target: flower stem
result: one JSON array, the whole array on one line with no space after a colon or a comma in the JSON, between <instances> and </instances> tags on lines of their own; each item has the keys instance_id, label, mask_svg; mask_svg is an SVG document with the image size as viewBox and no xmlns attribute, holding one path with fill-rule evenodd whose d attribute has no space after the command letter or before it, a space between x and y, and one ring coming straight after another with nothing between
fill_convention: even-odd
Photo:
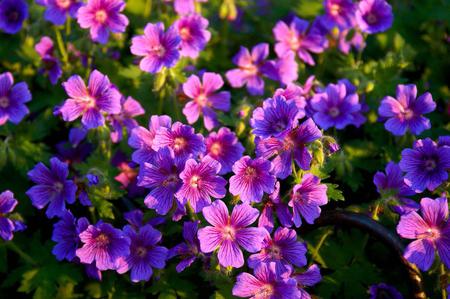
<instances>
[{"instance_id":1,"label":"flower stem","mask_svg":"<svg viewBox=\"0 0 450 299\"><path fill-rule=\"evenodd\" d=\"M447 275L444 264L442 263L441 262L440 269L440 277L439 284L442 290L442 299L447 299L447 293L446 289L447 281ZM443 280L444 282L444 283L442 282Z\"/></svg>"},{"instance_id":2,"label":"flower stem","mask_svg":"<svg viewBox=\"0 0 450 299\"><path fill-rule=\"evenodd\" d=\"M70 17L67 18L66 27L66 36L69 36L71 33L71 22L72 18Z\"/></svg>"},{"instance_id":3,"label":"flower stem","mask_svg":"<svg viewBox=\"0 0 450 299\"><path fill-rule=\"evenodd\" d=\"M68 55L66 49L61 33L59 29L55 26L54 29L58 46L60 53L62 57L62 61L66 64L68 63Z\"/></svg>"},{"instance_id":4,"label":"flower stem","mask_svg":"<svg viewBox=\"0 0 450 299\"><path fill-rule=\"evenodd\" d=\"M147 19L150 16L152 8L152 0L146 0L144 12L143 16Z\"/></svg>"},{"instance_id":5,"label":"flower stem","mask_svg":"<svg viewBox=\"0 0 450 299\"><path fill-rule=\"evenodd\" d=\"M10 249L16 253L22 258L30 264L35 265L37 265L37 263L31 256L26 253L21 249L14 243L11 241L7 242L6 241L6 246Z\"/></svg>"}]
</instances>

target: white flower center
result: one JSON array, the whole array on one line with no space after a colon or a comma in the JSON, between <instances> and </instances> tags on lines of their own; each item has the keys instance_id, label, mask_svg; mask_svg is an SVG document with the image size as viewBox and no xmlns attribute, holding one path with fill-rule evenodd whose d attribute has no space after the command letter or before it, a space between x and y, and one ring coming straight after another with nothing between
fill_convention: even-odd
<instances>
[{"instance_id":1,"label":"white flower center","mask_svg":"<svg viewBox=\"0 0 450 299\"><path fill-rule=\"evenodd\" d=\"M105 23L108 17L107 12L104 10L100 10L95 13L95 19L98 23L103 24Z\"/></svg>"},{"instance_id":2,"label":"white flower center","mask_svg":"<svg viewBox=\"0 0 450 299\"><path fill-rule=\"evenodd\" d=\"M8 107L10 102L8 97L4 96L2 97L0 97L0 108L6 108Z\"/></svg>"}]
</instances>

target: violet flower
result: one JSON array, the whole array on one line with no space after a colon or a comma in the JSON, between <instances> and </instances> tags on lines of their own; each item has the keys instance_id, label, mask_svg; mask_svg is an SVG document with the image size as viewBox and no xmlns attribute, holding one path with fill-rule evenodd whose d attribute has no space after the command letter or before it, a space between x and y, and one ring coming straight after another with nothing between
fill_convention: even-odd
<instances>
[{"instance_id":1,"label":"violet flower","mask_svg":"<svg viewBox=\"0 0 450 299\"><path fill-rule=\"evenodd\" d=\"M138 126L138 122L133 118L137 116L142 115L146 112L138 101L131 97L126 98L122 96L121 103L121 112L117 114L109 115L108 119L112 129L110 134L111 140L114 143L120 142L123 137L123 127L125 127L129 135L132 130Z\"/></svg>"},{"instance_id":2,"label":"violet flower","mask_svg":"<svg viewBox=\"0 0 450 299\"><path fill-rule=\"evenodd\" d=\"M48 75L51 84L55 85L60 77L61 77L63 73L61 68L61 64L59 60L53 54L54 46L53 42L50 37L45 36L35 45L35 49L41 58L43 66L42 71Z\"/></svg>"},{"instance_id":3,"label":"violet flower","mask_svg":"<svg viewBox=\"0 0 450 299\"><path fill-rule=\"evenodd\" d=\"M18 203L18 201L14 198L14 194L11 191L7 190L0 194L0 236L4 241L9 241L13 239L13 232L18 230L22 230L21 223L8 218L7 215L13 211Z\"/></svg>"},{"instance_id":4,"label":"violet flower","mask_svg":"<svg viewBox=\"0 0 450 299\"><path fill-rule=\"evenodd\" d=\"M176 28L181 39L180 48L180 52L181 56L189 57L194 59L198 57L199 53L204 49L211 37L211 33L206 30L209 24L208 20L200 15L196 14L192 14L180 17L173 25Z\"/></svg>"},{"instance_id":5,"label":"violet flower","mask_svg":"<svg viewBox=\"0 0 450 299\"><path fill-rule=\"evenodd\" d=\"M29 13L28 12L28 4L23 0L2 0L0 3L0 30L6 33L11 34L15 34L21 30L23 23L28 17Z\"/></svg>"},{"instance_id":6,"label":"violet flower","mask_svg":"<svg viewBox=\"0 0 450 299\"><path fill-rule=\"evenodd\" d=\"M183 271L193 263L196 259L200 251L200 246L199 241L197 236L199 220L196 221L188 221L184 222L183 227L183 237L185 242L179 244L169 250L168 259L179 255L182 260L178 263L175 270L179 273Z\"/></svg>"},{"instance_id":7,"label":"violet flower","mask_svg":"<svg viewBox=\"0 0 450 299\"><path fill-rule=\"evenodd\" d=\"M14 124L20 123L25 116L25 115L29 114L29 110L25 104L30 101L32 97L27 84L24 82L20 82L14 85L14 80L12 74L7 72L0 74L0 126L5 124L8 120L9 121Z\"/></svg>"},{"instance_id":8,"label":"violet flower","mask_svg":"<svg viewBox=\"0 0 450 299\"><path fill-rule=\"evenodd\" d=\"M364 32L371 34L382 32L388 30L392 25L393 21L393 17L392 8L387 1L383 0L363 0L358 3L358 7L356 11L356 22L359 28Z\"/></svg>"}]
</instances>

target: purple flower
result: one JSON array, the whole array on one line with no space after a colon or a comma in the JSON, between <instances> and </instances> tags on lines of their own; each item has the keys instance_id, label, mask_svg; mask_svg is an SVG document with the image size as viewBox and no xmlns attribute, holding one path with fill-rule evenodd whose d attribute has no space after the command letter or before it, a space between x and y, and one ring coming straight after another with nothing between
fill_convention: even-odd
<instances>
[{"instance_id":1,"label":"purple flower","mask_svg":"<svg viewBox=\"0 0 450 299\"><path fill-rule=\"evenodd\" d=\"M84 217L78 219L78 220L74 217L70 211L66 211L58 222L54 224L52 236L52 241L57 243L53 248L52 252L55 256L57 260L61 261L65 259L71 261L75 258L76 254L76 250L78 249L81 242L79 237L80 233L87 229L89 225L89 221Z\"/></svg>"},{"instance_id":2,"label":"purple flower","mask_svg":"<svg viewBox=\"0 0 450 299\"><path fill-rule=\"evenodd\" d=\"M44 18L49 21L56 25L62 25L66 22L67 14L72 18L76 18L78 9L83 5L83 2L76 0L36 0L37 4L45 6L47 8L44 14Z\"/></svg>"},{"instance_id":3,"label":"purple flower","mask_svg":"<svg viewBox=\"0 0 450 299\"><path fill-rule=\"evenodd\" d=\"M184 222L183 227L183 237L186 241L177 245L173 248L169 250L169 258L176 256L180 256L182 259L176 267L177 272L179 273L183 271L193 263L197 257L200 249L199 241L197 235L199 220L195 221L189 222Z\"/></svg>"},{"instance_id":4,"label":"purple flower","mask_svg":"<svg viewBox=\"0 0 450 299\"><path fill-rule=\"evenodd\" d=\"M275 189L273 193L269 195L269 199L264 203L262 211L258 221L258 227L264 227L268 232L272 232L274 225L274 220L273 213L276 212L280 225L284 227L290 227L293 225L292 220L292 214L290 213L288 205L281 201L280 192L280 183L277 181L275 185Z\"/></svg>"},{"instance_id":5,"label":"purple flower","mask_svg":"<svg viewBox=\"0 0 450 299\"><path fill-rule=\"evenodd\" d=\"M152 146L153 150L158 150L158 149L166 146L170 148L173 153L174 153L175 159L184 160L190 157L194 157L199 154L203 153L205 150L204 138L200 133L196 134L194 130L191 126L185 125L179 122L175 122L171 128L160 127L155 136L153 142Z\"/></svg>"},{"instance_id":6,"label":"purple flower","mask_svg":"<svg viewBox=\"0 0 450 299\"><path fill-rule=\"evenodd\" d=\"M218 248L218 259L221 266L226 267L230 266L238 268L244 265L244 259L240 246L250 252L258 252L261 248L263 239L267 233L264 228L247 227L257 220L259 214L258 210L247 204L240 204L235 206L230 218L227 207L224 202L220 200L216 200L211 205L204 208L203 213L206 220L214 226L209 226L199 229L198 234L201 251L205 253L212 252Z\"/></svg>"},{"instance_id":7,"label":"purple flower","mask_svg":"<svg viewBox=\"0 0 450 299\"><path fill-rule=\"evenodd\" d=\"M258 298L264 299L273 298L285 299L298 298L303 298L300 293L297 287L297 283L295 279L287 277L282 277L276 274L275 263L268 264L262 263L254 270L254 276L245 272L238 275L236 283L232 291L232 295L245 298L250 297L255 299Z\"/></svg>"},{"instance_id":8,"label":"purple flower","mask_svg":"<svg viewBox=\"0 0 450 299\"><path fill-rule=\"evenodd\" d=\"M211 132L205 140L206 148L206 154L210 157L216 160L221 164L221 168L219 172L220 176L231 171L233 164L243 156L244 148L236 136L236 134L226 127L221 127L218 132Z\"/></svg>"},{"instance_id":9,"label":"purple flower","mask_svg":"<svg viewBox=\"0 0 450 299\"><path fill-rule=\"evenodd\" d=\"M163 147L157 152L151 162L146 162L141 165L140 171L138 177L138 186L144 187L152 189L150 193L145 198L144 202L147 207L151 209L155 209L159 215L166 215L173 205L174 194L179 190L182 184L179 174L184 169L184 161L178 161L174 159L173 155L167 147Z\"/></svg>"},{"instance_id":10,"label":"purple flower","mask_svg":"<svg viewBox=\"0 0 450 299\"><path fill-rule=\"evenodd\" d=\"M76 256L80 258L81 263L90 264L94 262L98 270L102 271L110 269L114 270L118 268L120 259L127 257L130 253L130 238L120 230L115 228L111 224L100 221L95 225L89 225L79 236L83 246L76 250Z\"/></svg>"},{"instance_id":11,"label":"purple flower","mask_svg":"<svg viewBox=\"0 0 450 299\"><path fill-rule=\"evenodd\" d=\"M43 66L42 71L48 74L50 82L55 85L60 77L61 77L63 73L61 67L60 61L53 55L53 51L54 47L53 42L50 37L46 36L41 38L40 42L35 45L35 49L37 53L38 53L42 60Z\"/></svg>"},{"instance_id":12,"label":"purple flower","mask_svg":"<svg viewBox=\"0 0 450 299\"><path fill-rule=\"evenodd\" d=\"M417 193L420 193L427 189L431 191L435 190L440 184L448 179L448 169L450 169L450 147L445 146L439 147L429 138L422 140L421 139L414 142L413 149L404 149L402 152L402 158L399 164L401 170L406 173L404 182Z\"/></svg>"},{"instance_id":13,"label":"purple flower","mask_svg":"<svg viewBox=\"0 0 450 299\"><path fill-rule=\"evenodd\" d=\"M179 190L175 195L180 203L184 206L188 201L195 213L200 212L204 207L211 204L211 197L218 199L224 197L226 193L225 186L228 182L218 174L220 170L220 163L208 156L205 156L199 163L192 159L187 160L184 169L180 174L183 184Z\"/></svg>"},{"instance_id":14,"label":"purple flower","mask_svg":"<svg viewBox=\"0 0 450 299\"><path fill-rule=\"evenodd\" d=\"M132 160L137 163L141 164L145 162L149 162L154 158L155 152L152 148L153 143L156 133L160 127L171 128L172 121L170 117L166 115L154 115L150 117L149 126L149 130L145 129L146 128L140 126L133 129L129 138L128 143L130 147L131 147L137 150L132 153Z\"/></svg>"},{"instance_id":15,"label":"purple flower","mask_svg":"<svg viewBox=\"0 0 450 299\"><path fill-rule=\"evenodd\" d=\"M303 298L307 299L312 297L304 290L304 287L308 287L313 286L322 280L322 276L321 276L319 267L315 264L313 264L304 272L300 274L297 274L293 277L296 279L297 283L297 287L298 287L301 294L299 298Z\"/></svg>"},{"instance_id":16,"label":"purple flower","mask_svg":"<svg viewBox=\"0 0 450 299\"><path fill-rule=\"evenodd\" d=\"M243 203L260 202L263 196L263 192L271 194L274 190L276 180L275 176L271 173L273 166L271 162L263 158L255 158L253 161L249 156L245 156L233 164L232 169L235 175L232 176L229 181L230 184L229 189L230 193L234 195L238 195Z\"/></svg>"},{"instance_id":17,"label":"purple flower","mask_svg":"<svg viewBox=\"0 0 450 299\"><path fill-rule=\"evenodd\" d=\"M121 0L88 0L87 4L79 9L77 19L81 28L85 29L90 28L90 34L93 41L98 42L102 44L106 44L108 40L110 32L115 33L120 33L124 32L129 23L128 19L125 15L120 13L125 9L125 2Z\"/></svg>"},{"instance_id":18,"label":"purple flower","mask_svg":"<svg viewBox=\"0 0 450 299\"><path fill-rule=\"evenodd\" d=\"M187 119L189 124L195 123L198 119L200 114L203 114L205 128L210 131L219 124L218 123L216 112L212 108L224 111L229 111L230 107L230 95L229 91L215 92L222 87L224 83L220 75L215 73L205 72L202 76L202 83L197 75L191 75L183 85L183 92L192 100L186 103L183 112Z\"/></svg>"},{"instance_id":19,"label":"purple flower","mask_svg":"<svg viewBox=\"0 0 450 299\"><path fill-rule=\"evenodd\" d=\"M90 75L88 87L87 88L82 78L77 75L71 76L67 81L62 84L69 97L59 109L64 121L73 121L81 116L83 125L88 129L99 127L104 125L105 119L102 113L113 114L118 114L121 110L120 102L122 97L118 90L110 83L109 78L95 69Z\"/></svg>"},{"instance_id":20,"label":"purple flower","mask_svg":"<svg viewBox=\"0 0 450 299\"><path fill-rule=\"evenodd\" d=\"M151 73L157 73L164 67L171 68L176 64L180 57L179 47L181 40L176 30L173 26L168 29L167 32L164 32L164 24L160 22L156 23L157 24L148 23L144 30L144 35L132 37L131 53L138 56L145 56L140 62L140 66L141 70Z\"/></svg>"},{"instance_id":21,"label":"purple flower","mask_svg":"<svg viewBox=\"0 0 450 299\"><path fill-rule=\"evenodd\" d=\"M400 168L397 164L393 162L389 162L386 167L385 173L381 172L377 172L374 176L373 181L377 189L380 194L387 194L395 197L402 198L406 196L411 196L416 193L404 182L404 178L402 172Z\"/></svg>"},{"instance_id":22,"label":"purple flower","mask_svg":"<svg viewBox=\"0 0 450 299\"><path fill-rule=\"evenodd\" d=\"M270 75L268 71L273 69L271 62L265 60L269 54L269 45L266 43L262 43L253 47L251 52L251 54L247 48L241 46L240 50L232 59L233 63L239 67L226 72L226 77L230 84L234 88L239 88L245 86L246 84L248 92L252 95L262 95L264 92L264 82L262 77Z\"/></svg>"},{"instance_id":23,"label":"purple flower","mask_svg":"<svg viewBox=\"0 0 450 299\"><path fill-rule=\"evenodd\" d=\"M324 184L320 184L320 179L312 174L308 173L303 176L301 183L295 185L292 191L291 198L288 205L293 208L293 221L296 227L300 227L302 223L301 216L305 219L308 224L313 224L315 219L319 217L321 212L320 206L327 204L328 200L327 195L327 186Z\"/></svg>"},{"instance_id":24,"label":"purple flower","mask_svg":"<svg viewBox=\"0 0 450 299\"><path fill-rule=\"evenodd\" d=\"M0 237L6 241L12 240L13 236L13 232L21 228L17 226L16 221L10 219L6 217L8 213L12 212L18 203L18 201L14 198L14 194L8 190L0 193Z\"/></svg>"},{"instance_id":25,"label":"purple flower","mask_svg":"<svg viewBox=\"0 0 450 299\"><path fill-rule=\"evenodd\" d=\"M335 127L338 129L342 129L351 124L356 125L360 124L359 118L357 117L356 113L360 112L362 106L359 102L358 94L348 88L344 82L338 82L338 84L329 84L323 92L315 94L311 100L311 106L314 111L313 116L314 120L319 126L325 130L331 127Z\"/></svg>"},{"instance_id":26,"label":"purple flower","mask_svg":"<svg viewBox=\"0 0 450 299\"><path fill-rule=\"evenodd\" d=\"M363 0L359 2L358 7L356 11L356 22L360 29L364 32L371 34L385 31L389 29L392 25L393 21L393 17L392 8L385 0Z\"/></svg>"},{"instance_id":27,"label":"purple flower","mask_svg":"<svg viewBox=\"0 0 450 299\"><path fill-rule=\"evenodd\" d=\"M280 57L275 60L269 61L273 68L267 67L267 76L271 79L276 80L286 85L290 84L298 79L298 65L295 59L295 53L291 52L287 52L281 57Z\"/></svg>"},{"instance_id":28,"label":"purple flower","mask_svg":"<svg viewBox=\"0 0 450 299\"><path fill-rule=\"evenodd\" d=\"M2 0L0 3L0 29L6 33L10 34L14 34L20 31L22 27L24 20L28 18L28 5L25 1L21 0Z\"/></svg>"},{"instance_id":29,"label":"purple flower","mask_svg":"<svg viewBox=\"0 0 450 299\"><path fill-rule=\"evenodd\" d=\"M401 216L397 229L397 233L404 238L415 240L407 246L404 253L404 257L410 262L416 264L421 270L426 271L430 268L434 261L436 248L442 262L450 269L450 223L448 220L448 206L446 198L438 198L434 200L430 198L422 198L420 203L421 207L420 209L421 215L414 211Z\"/></svg>"},{"instance_id":30,"label":"purple flower","mask_svg":"<svg viewBox=\"0 0 450 299\"><path fill-rule=\"evenodd\" d=\"M14 80L12 74L7 72L0 74L0 126L4 124L9 120L12 124L18 124L25 116L29 111L25 103L31 101L31 94L26 83L24 82L20 82L14 85Z\"/></svg>"},{"instance_id":31,"label":"purple flower","mask_svg":"<svg viewBox=\"0 0 450 299\"><path fill-rule=\"evenodd\" d=\"M173 25L176 28L181 39L180 48L180 52L181 56L189 57L194 59L198 57L199 53L204 49L211 37L211 33L206 30L208 26L208 20L197 14L191 14L189 15L180 17Z\"/></svg>"},{"instance_id":32,"label":"purple flower","mask_svg":"<svg viewBox=\"0 0 450 299\"><path fill-rule=\"evenodd\" d=\"M450 148L450 136L439 136L438 139L438 146L440 147L445 146L449 146Z\"/></svg>"},{"instance_id":33,"label":"purple flower","mask_svg":"<svg viewBox=\"0 0 450 299\"><path fill-rule=\"evenodd\" d=\"M349 53L352 47L358 51L362 51L365 47L366 45L365 41L364 36L361 32L357 31L352 31L351 29L347 29L345 30L340 30L337 38L338 40L338 47L341 52L345 54Z\"/></svg>"},{"instance_id":34,"label":"purple flower","mask_svg":"<svg viewBox=\"0 0 450 299\"><path fill-rule=\"evenodd\" d=\"M297 241L297 235L295 230L281 227L280 227L275 231L273 240L268 233L264 240L261 252L251 255L248 260L249 267L256 268L261 263L269 264L273 262L275 263L275 270L278 275L287 274L289 275L293 270L292 266L301 267L305 266L307 264L306 255L307 250L305 244Z\"/></svg>"},{"instance_id":35,"label":"purple flower","mask_svg":"<svg viewBox=\"0 0 450 299\"><path fill-rule=\"evenodd\" d=\"M147 224L139 229L137 233L130 225L124 226L124 234L131 240L130 247L130 252L129 256L125 258L125 264L117 271L121 274L131 270L130 276L132 282L148 281L152 275L153 271L152 268L162 269L164 268L168 252L167 248L157 245L160 241L162 237L161 233L153 228L152 226Z\"/></svg>"},{"instance_id":36,"label":"purple flower","mask_svg":"<svg viewBox=\"0 0 450 299\"><path fill-rule=\"evenodd\" d=\"M413 135L418 135L425 130L431 128L430 120L421 115L429 113L435 110L436 104L433 100L431 94L427 92L417 98L417 89L415 85L412 84L408 85L398 85L396 94L397 99L388 96L383 99L378 110L380 117L386 119L385 128L394 135L404 135L407 129L409 129Z\"/></svg>"},{"instance_id":37,"label":"purple flower","mask_svg":"<svg viewBox=\"0 0 450 299\"><path fill-rule=\"evenodd\" d=\"M282 138L293 128L297 126L298 119L304 117L304 111L298 109L294 101L286 101L285 97L281 96L277 96L275 97L266 99L263 103L263 107L257 107L253 112L252 118L250 120L250 124L253 129L253 134L259 137L264 138L271 137Z\"/></svg>"},{"instance_id":38,"label":"purple flower","mask_svg":"<svg viewBox=\"0 0 450 299\"><path fill-rule=\"evenodd\" d=\"M283 21L278 21L273 30L274 35L277 42L275 46L275 51L279 57L283 57L288 52L293 52L297 54L301 60L310 65L316 65L310 53L321 53L327 46L327 41L324 36L315 31L309 31L308 33L309 22L294 16L289 26Z\"/></svg>"},{"instance_id":39,"label":"purple flower","mask_svg":"<svg viewBox=\"0 0 450 299\"><path fill-rule=\"evenodd\" d=\"M64 215L66 208L65 202L71 204L75 202L75 196L77 188L76 184L71 180L67 180L69 173L68 164L62 162L57 158L54 157L50 159L50 169L40 162L34 168L27 173L30 180L37 184L28 190L26 193L31 200L34 207L42 209L48 204L46 214L48 218L52 218L55 216L60 216Z\"/></svg>"},{"instance_id":40,"label":"purple flower","mask_svg":"<svg viewBox=\"0 0 450 299\"><path fill-rule=\"evenodd\" d=\"M113 143L116 143L122 140L123 131L123 127L125 127L129 135L133 129L138 126L138 122L133 118L144 114L145 112L140 103L131 97L126 98L122 96L121 103L121 112L117 114L110 115L108 119L112 128L110 135Z\"/></svg>"},{"instance_id":41,"label":"purple flower","mask_svg":"<svg viewBox=\"0 0 450 299\"><path fill-rule=\"evenodd\" d=\"M355 21L355 5L352 0L325 0L324 3L326 14L327 19L333 23L337 25L342 29L345 29L353 26Z\"/></svg>"},{"instance_id":42,"label":"purple flower","mask_svg":"<svg viewBox=\"0 0 450 299\"><path fill-rule=\"evenodd\" d=\"M276 89L276 90L273 97L274 98L278 96L283 96L286 100L287 101L293 100L299 110L299 111L303 111L303 115L305 112L306 101L305 97L309 91L304 90L301 86L291 83L292 84L288 84L286 88L280 88Z\"/></svg>"},{"instance_id":43,"label":"purple flower","mask_svg":"<svg viewBox=\"0 0 450 299\"><path fill-rule=\"evenodd\" d=\"M370 299L386 298L391 299L403 299L403 297L399 291L394 287L385 283L381 283L377 284L371 285L369 289Z\"/></svg>"},{"instance_id":44,"label":"purple flower","mask_svg":"<svg viewBox=\"0 0 450 299\"><path fill-rule=\"evenodd\" d=\"M273 172L278 178L283 179L287 178L292 172L292 159L294 159L297 165L304 170L309 170L312 159L312 155L309 151L307 145L323 136L322 134L312 119L308 119L297 127L291 130L281 139L270 137L272 138L263 139L255 138L257 156L269 159L275 157L272 161L273 167Z\"/></svg>"}]
</instances>

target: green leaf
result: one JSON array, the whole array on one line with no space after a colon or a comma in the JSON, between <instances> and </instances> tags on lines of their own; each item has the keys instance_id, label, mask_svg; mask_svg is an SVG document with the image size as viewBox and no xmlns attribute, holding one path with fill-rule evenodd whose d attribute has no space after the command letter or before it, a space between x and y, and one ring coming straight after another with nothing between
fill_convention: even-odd
<instances>
[{"instance_id":1,"label":"green leaf","mask_svg":"<svg viewBox=\"0 0 450 299\"><path fill-rule=\"evenodd\" d=\"M341 190L337 189L338 188L338 184L326 183L327 189L327 193L328 199L336 201L345 201L345 199Z\"/></svg>"}]
</instances>

